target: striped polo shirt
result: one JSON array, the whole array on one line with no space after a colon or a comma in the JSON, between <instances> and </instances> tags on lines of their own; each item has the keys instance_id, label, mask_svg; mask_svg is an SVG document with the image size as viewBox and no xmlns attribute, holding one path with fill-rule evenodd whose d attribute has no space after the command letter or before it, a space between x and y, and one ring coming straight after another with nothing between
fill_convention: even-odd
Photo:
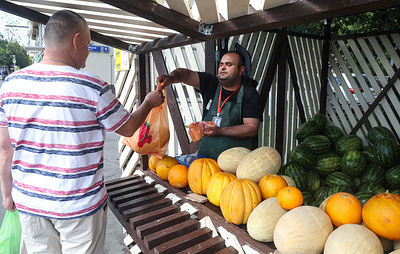
<instances>
[{"instance_id":1,"label":"striped polo shirt","mask_svg":"<svg viewBox=\"0 0 400 254\"><path fill-rule=\"evenodd\" d=\"M107 199L107 193L104 185L103 168L103 149L106 131L112 132L118 129L129 119L130 115L110 90L110 86L95 75L66 66L59 66L39 64L35 64L9 75L4 82L0 91L0 127L8 127L14 150L12 166L13 186L12 195L17 208L20 212L32 215L60 219L73 219L91 215L103 207Z\"/></svg>"}]
</instances>

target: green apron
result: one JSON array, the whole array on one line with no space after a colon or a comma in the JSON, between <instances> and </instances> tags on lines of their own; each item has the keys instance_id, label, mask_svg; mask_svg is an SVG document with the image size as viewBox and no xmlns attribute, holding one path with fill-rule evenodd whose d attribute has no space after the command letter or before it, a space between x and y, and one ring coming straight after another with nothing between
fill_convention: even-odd
<instances>
[{"instance_id":1,"label":"green apron","mask_svg":"<svg viewBox=\"0 0 400 254\"><path fill-rule=\"evenodd\" d=\"M205 136L199 140L198 152L216 160L221 153L226 150L233 147L245 147L251 150L252 148L252 138L240 139L236 139L224 136L215 136L211 137ZM242 113L242 100L244 88L242 84L238 91L236 103L228 101L223 105L220 115L221 119L222 117L221 127L240 125L243 124ZM203 121L212 121L213 117L217 115L218 102L221 85L219 84L214 96L211 106L209 110L204 117Z\"/></svg>"}]
</instances>

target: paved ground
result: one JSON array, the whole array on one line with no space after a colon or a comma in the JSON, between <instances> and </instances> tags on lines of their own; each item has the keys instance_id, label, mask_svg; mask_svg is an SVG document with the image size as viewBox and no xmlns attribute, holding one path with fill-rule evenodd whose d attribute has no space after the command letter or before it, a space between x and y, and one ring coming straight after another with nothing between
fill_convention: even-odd
<instances>
[{"instance_id":1,"label":"paved ground","mask_svg":"<svg viewBox=\"0 0 400 254\"><path fill-rule=\"evenodd\" d=\"M121 225L112 212L108 209L108 217L106 238L105 247L105 254L126 254L127 252L123 240L124 238L123 229ZM118 145L119 135L112 133L107 133L104 156L104 164L105 168L104 173L106 181L118 178L121 176L121 171L119 168L119 160ZM2 205L2 198L0 194L0 223L2 223L4 217L5 211ZM1 79L0 84L1 86Z\"/></svg>"}]
</instances>

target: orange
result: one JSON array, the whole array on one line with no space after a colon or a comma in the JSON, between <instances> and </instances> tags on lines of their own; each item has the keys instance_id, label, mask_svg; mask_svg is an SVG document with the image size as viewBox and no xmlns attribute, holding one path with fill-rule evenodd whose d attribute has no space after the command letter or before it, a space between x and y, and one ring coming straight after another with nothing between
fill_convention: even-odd
<instances>
[{"instance_id":1,"label":"orange","mask_svg":"<svg viewBox=\"0 0 400 254\"><path fill-rule=\"evenodd\" d=\"M275 174L269 174L260 179L258 185L260 188L262 197L264 200L272 197L276 197L278 192L278 191L287 186L288 186L286 181L282 176Z\"/></svg>"},{"instance_id":2,"label":"orange","mask_svg":"<svg viewBox=\"0 0 400 254\"><path fill-rule=\"evenodd\" d=\"M151 155L148 162L148 165L151 171L156 172L156 167L158 163L161 159L153 155Z\"/></svg>"},{"instance_id":3,"label":"orange","mask_svg":"<svg viewBox=\"0 0 400 254\"><path fill-rule=\"evenodd\" d=\"M168 180L170 184L174 187L179 188L183 188L187 186L188 184L188 167L184 165L180 164L178 165L176 165L171 168L168 173Z\"/></svg>"},{"instance_id":4,"label":"orange","mask_svg":"<svg viewBox=\"0 0 400 254\"><path fill-rule=\"evenodd\" d=\"M303 203L303 196L301 191L297 188L293 186L288 186L283 188L278 192L277 196L277 200L279 204L280 204L282 208L290 210L302 205Z\"/></svg>"},{"instance_id":5,"label":"orange","mask_svg":"<svg viewBox=\"0 0 400 254\"><path fill-rule=\"evenodd\" d=\"M168 180L168 173L171 167L172 168L174 166L179 164L178 160L173 157L169 156L164 156L157 164L156 168L156 172L159 177L164 180Z\"/></svg>"}]
</instances>

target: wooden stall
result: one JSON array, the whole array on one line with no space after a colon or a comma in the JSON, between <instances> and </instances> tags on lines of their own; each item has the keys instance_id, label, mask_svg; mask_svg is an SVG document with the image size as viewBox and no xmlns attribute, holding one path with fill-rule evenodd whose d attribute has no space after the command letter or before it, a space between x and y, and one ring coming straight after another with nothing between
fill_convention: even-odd
<instances>
[{"instance_id":1,"label":"wooden stall","mask_svg":"<svg viewBox=\"0 0 400 254\"><path fill-rule=\"evenodd\" d=\"M148 92L155 89L155 78L161 74L167 74L176 68L184 67L215 74L219 57L222 53L232 49L237 41L252 55L251 77L258 81L257 90L261 97L264 119L258 134L258 145L275 147L282 156L283 163L288 162L290 152L298 143L295 138L295 132L298 127L318 112L326 115L331 124L338 126L347 134L357 134L367 144L367 133L373 126L382 125L388 127L400 141L400 117L397 111L400 106L399 86L400 64L400 29L337 37L330 32L331 19L339 17L400 6L399 0L302 0L247 1L237 0L216 1L210 0L134 0L101 0L75 1L67 3L39 0L0 0L0 9L44 24L56 7L70 8L83 15L88 20L93 40L130 52L130 69L118 72L115 87L116 95L127 109L132 111L141 103ZM129 249L133 253L181 253L234 253L273 253L275 249L274 243L261 243L251 238L246 231L245 225L237 226L226 222L217 207L192 197L190 191L175 189L148 169L148 155L137 155L123 143L119 141L121 178L105 183L110 196L109 207L132 239ZM186 125L201 120L202 99L193 88L180 84L175 84L167 88L167 93L171 135L167 155L176 156L196 152L197 144L191 141ZM292 33L286 27L318 20L326 20L323 36Z\"/></svg>"}]
</instances>

